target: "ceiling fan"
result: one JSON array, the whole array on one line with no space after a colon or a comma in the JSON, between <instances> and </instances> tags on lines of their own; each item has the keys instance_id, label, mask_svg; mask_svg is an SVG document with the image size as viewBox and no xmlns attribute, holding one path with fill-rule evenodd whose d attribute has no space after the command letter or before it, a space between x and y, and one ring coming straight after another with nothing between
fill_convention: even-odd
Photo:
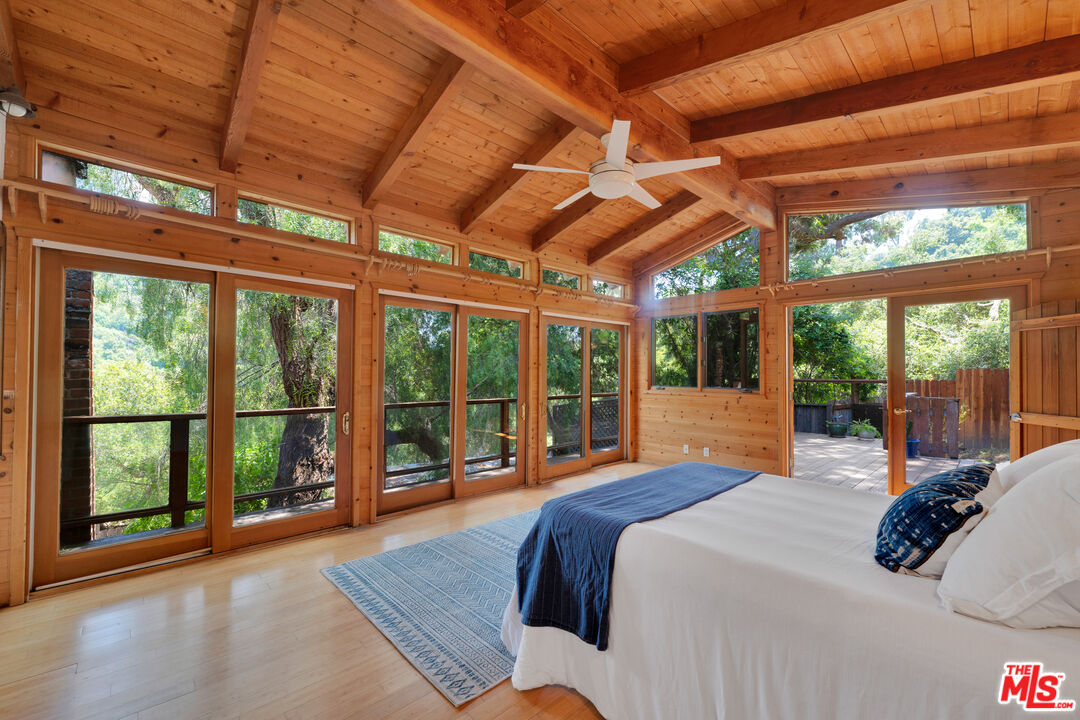
<instances>
[{"instance_id":1,"label":"ceiling fan","mask_svg":"<svg viewBox=\"0 0 1080 720\"><path fill-rule=\"evenodd\" d=\"M638 180L717 165L722 162L719 156L669 161L634 163L627 158L630 121L613 120L612 131L601 138L601 142L606 148L606 156L592 163L588 171L564 168L515 163L512 168L529 171L581 174L589 175L589 185L553 207L557 210L563 209L590 193L602 199L614 199L628 196L651 209L659 208L661 203L637 183Z\"/></svg>"}]
</instances>

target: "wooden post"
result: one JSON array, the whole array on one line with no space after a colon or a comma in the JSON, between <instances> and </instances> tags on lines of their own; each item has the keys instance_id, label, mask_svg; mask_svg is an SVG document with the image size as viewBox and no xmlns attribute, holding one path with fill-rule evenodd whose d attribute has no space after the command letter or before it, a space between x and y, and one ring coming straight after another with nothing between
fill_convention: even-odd
<instances>
[{"instance_id":1,"label":"wooden post","mask_svg":"<svg viewBox=\"0 0 1080 720\"><path fill-rule=\"evenodd\" d=\"M501 467L508 467L510 458L509 417L510 400L503 399L500 403L500 441Z\"/></svg>"},{"instance_id":2,"label":"wooden post","mask_svg":"<svg viewBox=\"0 0 1080 720\"><path fill-rule=\"evenodd\" d=\"M172 528L176 529L185 527L185 514L187 501L189 476L188 470L190 429L190 421L186 419L175 419L170 422L169 504Z\"/></svg>"}]
</instances>

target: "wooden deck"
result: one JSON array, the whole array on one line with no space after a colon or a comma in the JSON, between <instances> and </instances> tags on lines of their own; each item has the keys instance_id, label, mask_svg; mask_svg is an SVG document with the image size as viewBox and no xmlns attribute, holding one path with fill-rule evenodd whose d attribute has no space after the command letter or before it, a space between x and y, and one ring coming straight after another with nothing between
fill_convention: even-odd
<instances>
[{"instance_id":1,"label":"wooden deck","mask_svg":"<svg viewBox=\"0 0 1080 720\"><path fill-rule=\"evenodd\" d=\"M806 433L795 433L795 463L794 474L797 478L873 492L887 493L887 452L883 449L881 439L863 440L855 437L831 438L824 434ZM921 457L907 460L907 480L909 484L914 484L934 474L975 462L966 459L934 458Z\"/></svg>"}]
</instances>

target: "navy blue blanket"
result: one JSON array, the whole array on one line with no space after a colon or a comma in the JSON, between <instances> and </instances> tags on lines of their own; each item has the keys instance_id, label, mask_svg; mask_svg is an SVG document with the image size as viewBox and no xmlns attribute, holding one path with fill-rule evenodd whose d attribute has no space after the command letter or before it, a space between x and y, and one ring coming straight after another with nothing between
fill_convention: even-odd
<instances>
[{"instance_id":1,"label":"navy blue blanket","mask_svg":"<svg viewBox=\"0 0 1080 720\"><path fill-rule=\"evenodd\" d=\"M547 501L542 507L539 518L519 549L517 561L517 581L522 622L527 626L560 628L572 633L601 650L606 650L609 622L608 611L617 542L623 530L632 523L652 520L686 508L748 481L760 473L703 463L683 463L616 481Z\"/></svg>"}]
</instances>

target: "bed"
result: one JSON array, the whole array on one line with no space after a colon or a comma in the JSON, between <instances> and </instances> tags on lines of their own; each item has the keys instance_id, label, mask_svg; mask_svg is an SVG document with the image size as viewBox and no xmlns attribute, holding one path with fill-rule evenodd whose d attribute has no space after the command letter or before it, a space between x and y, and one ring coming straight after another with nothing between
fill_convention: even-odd
<instances>
[{"instance_id":1,"label":"bed","mask_svg":"<svg viewBox=\"0 0 1080 720\"><path fill-rule=\"evenodd\" d=\"M552 684L570 686L585 695L606 718L803 718L961 718L1018 717L1024 713L1018 706L997 703L1004 663L1040 661L1048 672L1066 673L1061 697L1080 700L1080 629L1017 630L947 612L937 600L935 580L889 573L873 561L875 528L892 498L764 474L722 494L662 518L629 526L619 538L612 579L608 647L605 652L556 627L523 627L513 596L503 618L503 640L517 657L511 682L521 690Z\"/></svg>"}]
</instances>

